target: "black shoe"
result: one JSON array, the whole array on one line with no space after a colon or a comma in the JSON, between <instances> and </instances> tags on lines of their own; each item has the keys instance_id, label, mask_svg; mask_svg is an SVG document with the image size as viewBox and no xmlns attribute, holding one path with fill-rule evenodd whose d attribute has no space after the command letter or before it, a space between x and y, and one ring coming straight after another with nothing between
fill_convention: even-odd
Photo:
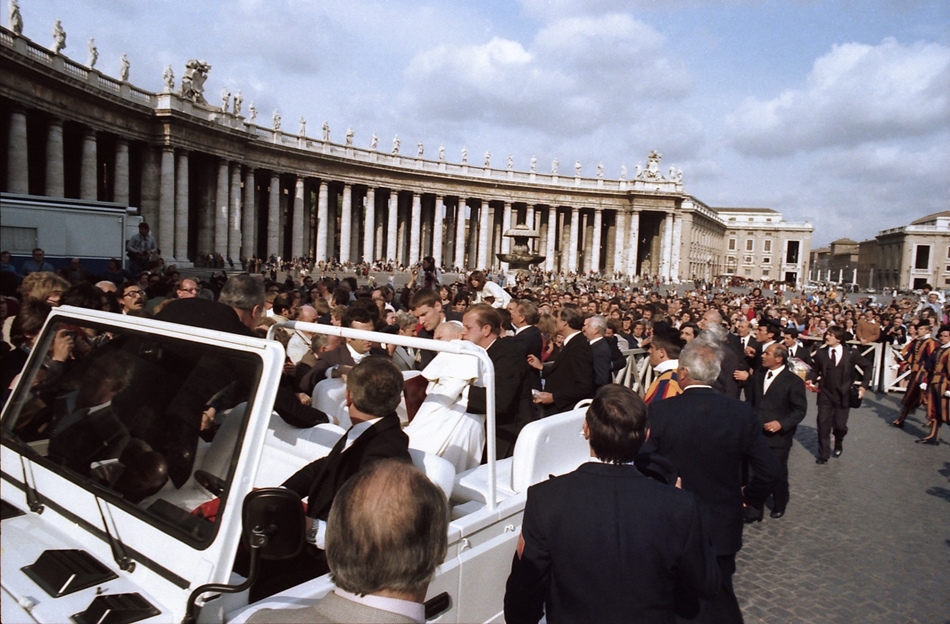
<instances>
[{"instance_id":1,"label":"black shoe","mask_svg":"<svg viewBox=\"0 0 950 624\"><path fill-rule=\"evenodd\" d=\"M839 444L835 446L835 447L832 454L833 457L837 458L841 456L843 452L843 447Z\"/></svg>"},{"instance_id":2,"label":"black shoe","mask_svg":"<svg viewBox=\"0 0 950 624\"><path fill-rule=\"evenodd\" d=\"M764 508L757 508L750 506L745 508L744 515L744 523L749 524L755 522L762 522L764 515Z\"/></svg>"},{"instance_id":3,"label":"black shoe","mask_svg":"<svg viewBox=\"0 0 950 624\"><path fill-rule=\"evenodd\" d=\"M823 465L827 463L827 459L819 458L816 459L816 464Z\"/></svg>"},{"instance_id":4,"label":"black shoe","mask_svg":"<svg viewBox=\"0 0 950 624\"><path fill-rule=\"evenodd\" d=\"M770 514L770 518L777 519L778 519L784 516L785 511L783 510L773 510Z\"/></svg>"},{"instance_id":5,"label":"black shoe","mask_svg":"<svg viewBox=\"0 0 950 624\"><path fill-rule=\"evenodd\" d=\"M903 429L905 424L903 419L899 419L892 422L891 426L898 428Z\"/></svg>"},{"instance_id":6,"label":"black shoe","mask_svg":"<svg viewBox=\"0 0 950 624\"><path fill-rule=\"evenodd\" d=\"M939 440L936 438L929 437L915 440L915 443L921 444L934 445L939 445Z\"/></svg>"}]
</instances>

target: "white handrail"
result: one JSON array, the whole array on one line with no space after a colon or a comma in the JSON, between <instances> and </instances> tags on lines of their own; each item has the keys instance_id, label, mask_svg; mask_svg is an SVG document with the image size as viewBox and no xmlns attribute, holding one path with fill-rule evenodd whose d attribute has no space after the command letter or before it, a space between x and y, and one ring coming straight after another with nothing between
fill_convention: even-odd
<instances>
[{"instance_id":1,"label":"white handrail","mask_svg":"<svg viewBox=\"0 0 950 624\"><path fill-rule=\"evenodd\" d=\"M289 321L275 324L268 329L267 338L274 339L274 333L279 328L284 328L347 338L366 340L373 342L441 352L469 355L478 358L482 365L482 376L486 391L486 429L488 468L488 510L494 510L496 503L496 488L495 383L495 374L493 364L485 349L467 341L455 341L451 342L370 331L298 321Z\"/></svg>"}]
</instances>

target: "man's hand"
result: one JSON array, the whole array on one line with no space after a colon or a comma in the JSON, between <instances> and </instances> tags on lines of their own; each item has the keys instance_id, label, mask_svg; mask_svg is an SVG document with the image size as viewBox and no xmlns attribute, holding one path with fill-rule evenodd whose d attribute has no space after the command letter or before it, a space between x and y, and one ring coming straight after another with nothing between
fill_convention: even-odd
<instances>
[{"instance_id":1,"label":"man's hand","mask_svg":"<svg viewBox=\"0 0 950 624\"><path fill-rule=\"evenodd\" d=\"M549 392L542 392L537 393L534 397L534 403L539 404L553 404L553 395Z\"/></svg>"},{"instance_id":2,"label":"man's hand","mask_svg":"<svg viewBox=\"0 0 950 624\"><path fill-rule=\"evenodd\" d=\"M215 407L208 407L202 414L200 430L203 431L213 428L216 411Z\"/></svg>"},{"instance_id":3,"label":"man's hand","mask_svg":"<svg viewBox=\"0 0 950 624\"><path fill-rule=\"evenodd\" d=\"M770 433L776 433L782 430L782 427L779 421L774 420L769 422L768 422L763 425L763 431Z\"/></svg>"},{"instance_id":4,"label":"man's hand","mask_svg":"<svg viewBox=\"0 0 950 624\"><path fill-rule=\"evenodd\" d=\"M738 381L745 381L749 378L750 374L748 371L736 370L734 373L734 379Z\"/></svg>"},{"instance_id":5,"label":"man's hand","mask_svg":"<svg viewBox=\"0 0 950 624\"><path fill-rule=\"evenodd\" d=\"M863 399L867 390L863 387L859 387L858 394L859 399Z\"/></svg>"},{"instance_id":6,"label":"man's hand","mask_svg":"<svg viewBox=\"0 0 950 624\"><path fill-rule=\"evenodd\" d=\"M745 347L744 352L747 357L754 358L756 354L754 347L749 346Z\"/></svg>"},{"instance_id":7,"label":"man's hand","mask_svg":"<svg viewBox=\"0 0 950 624\"><path fill-rule=\"evenodd\" d=\"M538 370L542 370L543 366L539 359L535 355L531 354L527 356L527 361L530 367Z\"/></svg>"},{"instance_id":8,"label":"man's hand","mask_svg":"<svg viewBox=\"0 0 950 624\"><path fill-rule=\"evenodd\" d=\"M60 329L55 334L52 350L52 361L64 362L70 359L75 343L74 330Z\"/></svg>"},{"instance_id":9,"label":"man's hand","mask_svg":"<svg viewBox=\"0 0 950 624\"><path fill-rule=\"evenodd\" d=\"M297 393L297 397L301 404L307 406L311 406L311 396L302 392Z\"/></svg>"},{"instance_id":10,"label":"man's hand","mask_svg":"<svg viewBox=\"0 0 950 624\"><path fill-rule=\"evenodd\" d=\"M816 394L819 390L818 388L814 383L814 382L810 380L806 380L805 385L806 389L812 392L816 392Z\"/></svg>"}]
</instances>

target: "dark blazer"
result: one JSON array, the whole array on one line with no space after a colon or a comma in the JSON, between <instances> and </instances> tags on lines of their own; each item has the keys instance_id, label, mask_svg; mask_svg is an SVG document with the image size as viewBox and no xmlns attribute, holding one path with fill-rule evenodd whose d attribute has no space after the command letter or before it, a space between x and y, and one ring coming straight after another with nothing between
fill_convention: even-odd
<instances>
[{"instance_id":1,"label":"dark blazer","mask_svg":"<svg viewBox=\"0 0 950 624\"><path fill-rule=\"evenodd\" d=\"M793 354L791 349L789 349L789 358L794 357L802 361L810 366L813 366L813 360L810 351L809 345L799 342L795 348L795 352Z\"/></svg>"},{"instance_id":2,"label":"dark blazer","mask_svg":"<svg viewBox=\"0 0 950 624\"><path fill-rule=\"evenodd\" d=\"M540 362L543 349L543 340L541 332L535 325L530 325L510 338L518 347L525 359L530 355L535 355ZM541 390L542 386L540 373L529 367L531 375L531 388L537 390Z\"/></svg>"},{"instance_id":3,"label":"dark blazer","mask_svg":"<svg viewBox=\"0 0 950 624\"><path fill-rule=\"evenodd\" d=\"M710 538L716 555L733 555L742 548L743 502L741 471L743 461L748 461L754 475L752 482L746 487L745 496L749 503L761 506L772 490L780 474L780 466L775 456L767 447L758 418L749 404L724 396L709 388L687 388L683 394L651 403L648 408L650 436L642 451L658 454L672 461L679 471L684 489L694 494L699 505L704 533Z\"/></svg>"},{"instance_id":4,"label":"dark blazer","mask_svg":"<svg viewBox=\"0 0 950 624\"><path fill-rule=\"evenodd\" d=\"M578 401L593 397L594 393L593 357L591 347L585 336L578 332L560 351L554 361L545 364L541 374L545 381L544 389L553 395L554 402L545 406L545 414L549 415L571 410Z\"/></svg>"},{"instance_id":5,"label":"dark blazer","mask_svg":"<svg viewBox=\"0 0 950 624\"><path fill-rule=\"evenodd\" d=\"M740 337L736 334L729 332L731 333L727 333L727 340L728 344L733 350L740 358L744 357L743 349Z\"/></svg>"},{"instance_id":6,"label":"dark blazer","mask_svg":"<svg viewBox=\"0 0 950 624\"><path fill-rule=\"evenodd\" d=\"M602 386L612 382L612 372L611 352L610 347L605 338L601 339L591 343L591 347L593 362L593 369L594 387L595 391Z\"/></svg>"},{"instance_id":7,"label":"dark blazer","mask_svg":"<svg viewBox=\"0 0 950 624\"><path fill-rule=\"evenodd\" d=\"M375 461L392 458L412 462L408 450L408 436L402 432L398 416L391 414L378 421L357 438L348 449L344 450L346 435L342 436L327 456L310 463L285 481L282 486L293 491L302 498L308 497L307 515L313 518L326 520L333 500L337 492L346 480Z\"/></svg>"},{"instance_id":8,"label":"dark blazer","mask_svg":"<svg viewBox=\"0 0 950 624\"><path fill-rule=\"evenodd\" d=\"M859 376L862 378L861 386L867 389L871 375L871 363L854 348L846 344L842 344L842 353L841 360L836 366L832 366L828 347L824 346L815 352L813 359L813 367L808 376L810 380L817 383L819 391L818 400L822 402L829 401L834 407L849 408L849 397L850 387ZM860 366L864 372L863 377L859 375L854 366Z\"/></svg>"},{"instance_id":9,"label":"dark blazer","mask_svg":"<svg viewBox=\"0 0 950 624\"><path fill-rule=\"evenodd\" d=\"M645 477L633 465L617 465L588 462L571 473L539 483L528 490L522 528L524 546L521 556L515 553L504 599L505 620L510 623L538 622L544 608L548 622L674 622L674 593L684 593L706 598L716 593L720 580L717 564L703 538L696 500L688 493Z\"/></svg>"},{"instance_id":10,"label":"dark blazer","mask_svg":"<svg viewBox=\"0 0 950 624\"><path fill-rule=\"evenodd\" d=\"M619 345L618 336L614 335L615 336L605 336L604 340L607 343L610 350L611 360L611 372L616 373L625 367L627 363L627 359L620 350Z\"/></svg>"},{"instance_id":11,"label":"dark blazer","mask_svg":"<svg viewBox=\"0 0 950 624\"><path fill-rule=\"evenodd\" d=\"M512 338L498 338L488 347L487 352L495 368L496 449L498 460L512 455L517 436L525 425L536 419L536 413L532 398L532 383L531 378L536 376ZM486 392L484 387L470 386L467 412L475 414L486 414Z\"/></svg>"},{"instance_id":12,"label":"dark blazer","mask_svg":"<svg viewBox=\"0 0 950 624\"><path fill-rule=\"evenodd\" d=\"M728 344L724 344L721 350L722 358L720 365L720 373L716 381L713 385L714 389L729 397L738 399L740 394L740 386L734 376L735 371L740 369L740 362L744 362L744 358L741 360L734 350Z\"/></svg>"},{"instance_id":13,"label":"dark blazer","mask_svg":"<svg viewBox=\"0 0 950 624\"><path fill-rule=\"evenodd\" d=\"M331 367L340 365L353 366L355 363L345 341L342 341L335 349L319 354L315 363L306 374L302 376L298 386L299 391L303 392L309 395L313 393L315 385L326 378L326 373Z\"/></svg>"},{"instance_id":14,"label":"dark blazer","mask_svg":"<svg viewBox=\"0 0 950 624\"><path fill-rule=\"evenodd\" d=\"M763 369L756 371L751 379L749 401L758 414L760 425L776 420L781 424L782 430L775 433L763 432L768 446L772 448L791 448L797 426L804 419L807 409L807 401L804 380L784 367L773 380L767 393L763 392L767 371Z\"/></svg>"}]
</instances>

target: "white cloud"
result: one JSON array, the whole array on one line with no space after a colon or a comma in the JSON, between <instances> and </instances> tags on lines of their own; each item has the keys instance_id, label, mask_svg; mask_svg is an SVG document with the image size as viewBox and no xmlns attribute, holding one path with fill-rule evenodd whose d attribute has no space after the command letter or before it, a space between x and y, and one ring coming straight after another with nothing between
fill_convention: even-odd
<instances>
[{"instance_id":1,"label":"white cloud","mask_svg":"<svg viewBox=\"0 0 950 624\"><path fill-rule=\"evenodd\" d=\"M950 47L934 43L919 43L903 46L891 37L876 46L853 43L837 45L826 55L816 60L803 89L787 90L772 100L747 99L727 120L735 147L745 153L762 156L786 155L797 151L829 146L844 146L908 135L924 135L950 126Z\"/></svg>"}]
</instances>

